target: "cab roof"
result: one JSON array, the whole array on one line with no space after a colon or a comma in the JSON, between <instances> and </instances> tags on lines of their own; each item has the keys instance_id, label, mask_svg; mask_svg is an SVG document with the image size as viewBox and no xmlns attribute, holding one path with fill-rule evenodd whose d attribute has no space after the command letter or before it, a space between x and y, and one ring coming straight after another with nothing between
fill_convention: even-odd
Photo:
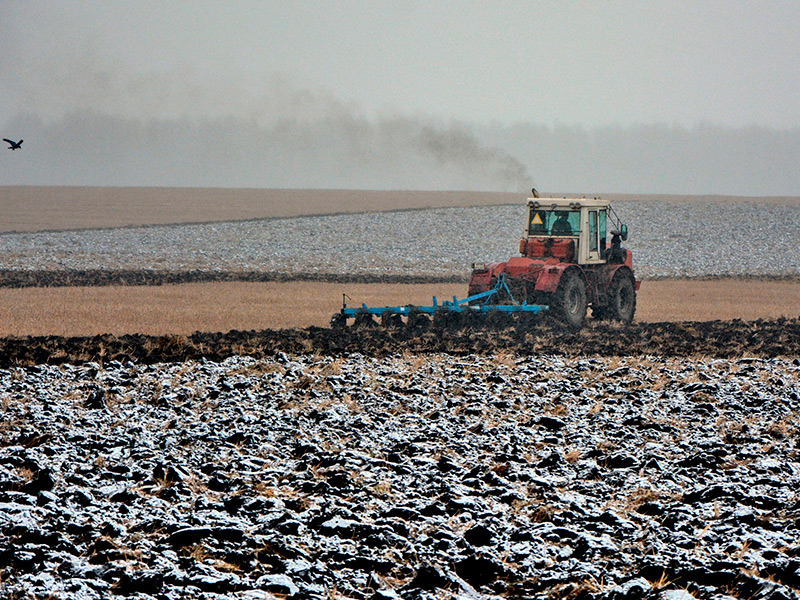
<instances>
[{"instance_id":1,"label":"cab roof","mask_svg":"<svg viewBox=\"0 0 800 600\"><path fill-rule=\"evenodd\" d=\"M597 198L540 198L528 198L528 206L536 208L541 208L546 210L551 208L560 209L578 209L581 207L606 208L610 206L610 201Z\"/></svg>"}]
</instances>

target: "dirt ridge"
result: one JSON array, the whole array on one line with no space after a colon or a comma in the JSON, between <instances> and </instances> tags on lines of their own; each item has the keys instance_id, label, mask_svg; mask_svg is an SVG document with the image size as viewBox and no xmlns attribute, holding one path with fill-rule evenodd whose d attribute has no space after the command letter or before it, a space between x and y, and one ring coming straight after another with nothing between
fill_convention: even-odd
<instances>
[{"instance_id":1,"label":"dirt ridge","mask_svg":"<svg viewBox=\"0 0 800 600\"><path fill-rule=\"evenodd\" d=\"M397 283L406 284L429 283L466 283L466 276L404 275L385 275L362 273L353 274L258 271L188 270L107 270L103 269L57 270L28 270L0 269L0 287L11 288L38 287L95 287L116 285L121 286L152 286L189 283L235 282L285 282L296 281L338 283Z\"/></svg>"},{"instance_id":2,"label":"dirt ridge","mask_svg":"<svg viewBox=\"0 0 800 600\"><path fill-rule=\"evenodd\" d=\"M698 356L720 358L748 356L769 358L776 357L800 357L800 319L779 318L774 320L634 323L629 325L610 323L593 323L579 331L571 331L549 319L539 322L520 322L512 320L479 324L454 329L433 323L427 328L398 327L394 328L367 327L338 330L315 327L302 329L202 332L186 335L153 336L138 334L116 336L111 334L88 337L12 337L0 339L0 367L116 361L141 363L180 362L191 360L221 360L231 356L272 356L280 352L331 355L361 353L371 356L384 356L401 352L491 355L502 351L523 355L602 356Z\"/></svg>"},{"instance_id":3,"label":"dirt ridge","mask_svg":"<svg viewBox=\"0 0 800 600\"><path fill-rule=\"evenodd\" d=\"M313 282L355 284L418 284L465 283L469 280L466 275L377 274L363 273L324 273L302 272L202 270L160 270L126 269L113 270L99 269L31 270L0 269L0 288L53 287L150 286L191 283L238 282ZM800 274L792 275L709 275L694 277L656 277L648 279L655 281L679 279L684 280L717 280L800 281Z\"/></svg>"}]
</instances>

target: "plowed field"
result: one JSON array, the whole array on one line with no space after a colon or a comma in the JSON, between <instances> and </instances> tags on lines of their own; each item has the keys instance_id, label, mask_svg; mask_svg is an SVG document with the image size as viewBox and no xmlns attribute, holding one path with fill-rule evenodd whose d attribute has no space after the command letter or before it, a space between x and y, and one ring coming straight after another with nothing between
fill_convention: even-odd
<instances>
[{"instance_id":1,"label":"plowed field","mask_svg":"<svg viewBox=\"0 0 800 600\"><path fill-rule=\"evenodd\" d=\"M573 356L636 356L640 355L721 357L754 356L766 357L800 356L800 318L750 321L719 321L664 323L635 323L631 325L594 324L576 333L546 319L537 322L514 319L478 323L459 328L431 326L429 330L401 327L396 329L368 328L337 330L317 327L288 330L232 331L225 333L197 333L189 335L155 336L138 335L78 337L69 338L52 336L0 339L0 362L2 366L44 363L55 364L94 361L138 361L150 363L205 358L216 361L232 355L265 356L280 352L297 353L341 354L358 352L372 357L408 351L417 353L442 352L465 355L476 354L516 353L521 355L542 354Z\"/></svg>"}]
</instances>

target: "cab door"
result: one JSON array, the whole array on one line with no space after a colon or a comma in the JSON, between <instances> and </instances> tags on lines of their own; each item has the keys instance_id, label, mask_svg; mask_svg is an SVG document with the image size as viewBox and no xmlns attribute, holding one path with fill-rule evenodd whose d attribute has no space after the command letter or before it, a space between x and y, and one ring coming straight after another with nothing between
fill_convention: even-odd
<instances>
[{"instance_id":1,"label":"cab door","mask_svg":"<svg viewBox=\"0 0 800 600\"><path fill-rule=\"evenodd\" d=\"M598 210L594 209L590 209L588 212L588 228L589 232L588 239L588 249L587 260L591 262L599 261L600 257L599 234Z\"/></svg>"},{"instance_id":2,"label":"cab door","mask_svg":"<svg viewBox=\"0 0 800 600\"><path fill-rule=\"evenodd\" d=\"M605 209L600 209L590 208L588 211L588 229L587 252L587 262L602 262L605 243L607 214Z\"/></svg>"}]
</instances>

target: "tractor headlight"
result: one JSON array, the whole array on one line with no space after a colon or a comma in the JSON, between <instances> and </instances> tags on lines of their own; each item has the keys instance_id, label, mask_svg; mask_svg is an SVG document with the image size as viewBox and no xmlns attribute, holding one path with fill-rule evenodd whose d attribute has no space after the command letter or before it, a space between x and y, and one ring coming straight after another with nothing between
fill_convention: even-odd
<instances>
[{"instance_id":1,"label":"tractor headlight","mask_svg":"<svg viewBox=\"0 0 800 600\"><path fill-rule=\"evenodd\" d=\"M484 271L486 270L486 266L485 263L481 262L474 262L476 263L472 263L472 268L473 270Z\"/></svg>"}]
</instances>

